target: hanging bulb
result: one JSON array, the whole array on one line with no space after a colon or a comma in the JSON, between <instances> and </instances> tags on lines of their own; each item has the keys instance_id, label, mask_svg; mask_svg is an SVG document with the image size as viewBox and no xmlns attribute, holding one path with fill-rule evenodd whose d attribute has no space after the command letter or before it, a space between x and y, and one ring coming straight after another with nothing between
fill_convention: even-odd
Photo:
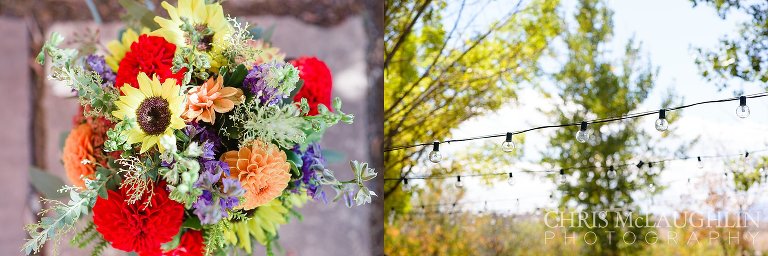
<instances>
[{"instance_id":1,"label":"hanging bulb","mask_svg":"<svg viewBox=\"0 0 768 256\"><path fill-rule=\"evenodd\" d=\"M611 166L610 165L609 170L607 174L608 178L612 179L616 178L617 175L615 170L613 166Z\"/></svg>"},{"instance_id":2,"label":"hanging bulb","mask_svg":"<svg viewBox=\"0 0 768 256\"><path fill-rule=\"evenodd\" d=\"M697 161L697 166L699 169L703 169L704 165L702 160L700 156L698 158L697 156L698 163Z\"/></svg>"},{"instance_id":3,"label":"hanging bulb","mask_svg":"<svg viewBox=\"0 0 768 256\"><path fill-rule=\"evenodd\" d=\"M434 163L438 163L442 160L442 156L440 152L439 151L439 146L440 142L436 141L434 142L433 143L433 150L429 155L429 160Z\"/></svg>"},{"instance_id":4,"label":"hanging bulb","mask_svg":"<svg viewBox=\"0 0 768 256\"><path fill-rule=\"evenodd\" d=\"M515 208L519 208L520 206L520 202L519 198L516 198Z\"/></svg>"},{"instance_id":5,"label":"hanging bulb","mask_svg":"<svg viewBox=\"0 0 768 256\"><path fill-rule=\"evenodd\" d=\"M464 185L461 180L461 176L457 176L457 182L455 183L455 187L460 188L464 186Z\"/></svg>"},{"instance_id":6,"label":"hanging bulb","mask_svg":"<svg viewBox=\"0 0 768 256\"><path fill-rule=\"evenodd\" d=\"M561 184L563 184L563 185L567 183L567 178L565 174L565 170L561 168L560 173L559 179Z\"/></svg>"},{"instance_id":7,"label":"hanging bulb","mask_svg":"<svg viewBox=\"0 0 768 256\"><path fill-rule=\"evenodd\" d=\"M645 163L642 161L641 161L635 166L639 169L642 168L642 167Z\"/></svg>"},{"instance_id":8,"label":"hanging bulb","mask_svg":"<svg viewBox=\"0 0 768 256\"><path fill-rule=\"evenodd\" d=\"M749 116L750 114L750 110L748 106L746 104L746 96L740 96L739 98L740 104L738 108L737 106L736 112L737 116L741 118L745 118Z\"/></svg>"},{"instance_id":9,"label":"hanging bulb","mask_svg":"<svg viewBox=\"0 0 768 256\"><path fill-rule=\"evenodd\" d=\"M408 182L408 179L407 178L403 178L402 190L406 192L410 191L411 187Z\"/></svg>"},{"instance_id":10,"label":"hanging bulb","mask_svg":"<svg viewBox=\"0 0 768 256\"><path fill-rule=\"evenodd\" d=\"M659 118L656 120L655 125L656 130L662 132L667 130L669 124L667 120L666 121L665 109L661 109L660 111L659 109Z\"/></svg>"},{"instance_id":11,"label":"hanging bulb","mask_svg":"<svg viewBox=\"0 0 768 256\"><path fill-rule=\"evenodd\" d=\"M586 143L589 139L589 134L587 130L587 122L583 121L582 121L580 125L580 129L576 134L576 140L581 143Z\"/></svg>"},{"instance_id":12,"label":"hanging bulb","mask_svg":"<svg viewBox=\"0 0 768 256\"><path fill-rule=\"evenodd\" d=\"M584 192L580 192L578 195L579 199L584 200L587 198L587 194Z\"/></svg>"},{"instance_id":13,"label":"hanging bulb","mask_svg":"<svg viewBox=\"0 0 768 256\"><path fill-rule=\"evenodd\" d=\"M515 178L514 180L513 175L511 171L509 174L508 180L507 178L507 183L511 186L513 186L515 183Z\"/></svg>"},{"instance_id":14,"label":"hanging bulb","mask_svg":"<svg viewBox=\"0 0 768 256\"><path fill-rule=\"evenodd\" d=\"M388 217L389 226L390 225L392 225L394 221L395 215L395 210L393 206L390 211L390 213Z\"/></svg>"},{"instance_id":15,"label":"hanging bulb","mask_svg":"<svg viewBox=\"0 0 768 256\"><path fill-rule=\"evenodd\" d=\"M513 152L516 146L514 142L512 142L512 133L507 131L505 140L501 145L501 147L502 151L507 152Z\"/></svg>"}]
</instances>

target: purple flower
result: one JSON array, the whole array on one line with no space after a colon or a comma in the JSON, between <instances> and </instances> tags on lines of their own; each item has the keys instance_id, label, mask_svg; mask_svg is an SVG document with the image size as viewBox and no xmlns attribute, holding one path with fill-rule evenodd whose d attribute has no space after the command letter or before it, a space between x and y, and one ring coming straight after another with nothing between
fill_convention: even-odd
<instances>
[{"instance_id":1,"label":"purple flower","mask_svg":"<svg viewBox=\"0 0 768 256\"><path fill-rule=\"evenodd\" d=\"M212 173L219 173L219 175L222 171L227 175L231 174L230 173L230 168L228 164L221 161L211 160L203 163L203 165L205 172Z\"/></svg>"},{"instance_id":2,"label":"purple flower","mask_svg":"<svg viewBox=\"0 0 768 256\"><path fill-rule=\"evenodd\" d=\"M102 56L92 54L87 56L85 60L86 66L88 70L96 72L102 79L102 86L106 86L114 84L116 76L114 72L106 65L105 60Z\"/></svg>"},{"instance_id":3,"label":"purple flower","mask_svg":"<svg viewBox=\"0 0 768 256\"><path fill-rule=\"evenodd\" d=\"M307 150L302 153L298 145L293 148L293 151L297 154L301 155L302 163L301 169L302 173L302 178L296 181L296 185L299 186L303 184L307 186L307 193L310 197L317 198L321 198L326 201L324 193L317 193L319 186L315 176L316 170L324 170L325 160L322 156L322 151L318 143L313 143L308 145Z\"/></svg>"},{"instance_id":4,"label":"purple flower","mask_svg":"<svg viewBox=\"0 0 768 256\"><path fill-rule=\"evenodd\" d=\"M204 170L200 175L194 186L202 189L203 193L194 204L194 214L196 214L203 224L213 224L228 216L227 211L233 208L239 204L239 199L245 192L239 180L232 178L222 178L222 173L229 173L229 166L223 162L212 160L204 163ZM221 186L217 183L221 179Z\"/></svg>"},{"instance_id":5,"label":"purple flower","mask_svg":"<svg viewBox=\"0 0 768 256\"><path fill-rule=\"evenodd\" d=\"M253 95L257 96L262 104L271 105L277 104L285 96L280 93L277 88L271 87L267 84L266 79L269 75L269 71L271 67L276 66L280 67L285 64L279 63L266 63L254 66L248 73L243 83L243 89L250 91Z\"/></svg>"},{"instance_id":6,"label":"purple flower","mask_svg":"<svg viewBox=\"0 0 768 256\"><path fill-rule=\"evenodd\" d=\"M194 139L198 141L203 143L204 149L203 158L207 157L213 154L214 156L207 160L213 159L223 145L222 140L216 132L214 128L208 126L202 125L196 122L191 122L185 127L183 131L190 139ZM208 142L212 145L206 145L205 142Z\"/></svg>"}]
</instances>

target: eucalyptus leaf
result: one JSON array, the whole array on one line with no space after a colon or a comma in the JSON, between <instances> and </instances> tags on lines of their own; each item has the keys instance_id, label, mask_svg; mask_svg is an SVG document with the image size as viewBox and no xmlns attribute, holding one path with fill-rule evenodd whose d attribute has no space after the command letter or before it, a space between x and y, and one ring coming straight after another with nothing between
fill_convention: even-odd
<instances>
[{"instance_id":1,"label":"eucalyptus leaf","mask_svg":"<svg viewBox=\"0 0 768 256\"><path fill-rule=\"evenodd\" d=\"M29 171L29 178L34 188L46 198L51 199L60 199L65 197L67 195L61 194L57 190L65 185L62 179L54 175L39 169L35 167L31 167Z\"/></svg>"}]
</instances>

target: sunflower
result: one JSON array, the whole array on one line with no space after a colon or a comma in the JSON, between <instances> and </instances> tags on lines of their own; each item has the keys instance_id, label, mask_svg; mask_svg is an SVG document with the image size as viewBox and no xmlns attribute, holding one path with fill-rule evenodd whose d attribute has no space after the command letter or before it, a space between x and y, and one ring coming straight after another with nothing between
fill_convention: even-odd
<instances>
[{"instance_id":1,"label":"sunflower","mask_svg":"<svg viewBox=\"0 0 768 256\"><path fill-rule=\"evenodd\" d=\"M226 42L225 37L233 32L233 28L224 16L223 10L221 5L217 3L211 4L206 4L204 0L179 0L177 8L166 2L162 2L162 6L168 13L170 19L159 17L155 17L154 21L162 27L152 32L152 35L162 36L170 42L180 46L191 46L198 51L208 54L211 58L211 70L215 70L220 66L223 61L222 46ZM194 39L188 32L181 28L190 25L200 36ZM186 18L186 24L181 18Z\"/></svg>"},{"instance_id":2,"label":"sunflower","mask_svg":"<svg viewBox=\"0 0 768 256\"><path fill-rule=\"evenodd\" d=\"M138 33L132 29L129 28L124 31L120 37L120 40L115 40L108 43L107 46L109 53L105 58L107 65L115 72L117 72L119 68L119 63L130 50L131 45L136 42L141 34L146 34L150 32L149 28L144 28Z\"/></svg>"},{"instance_id":3,"label":"sunflower","mask_svg":"<svg viewBox=\"0 0 768 256\"><path fill-rule=\"evenodd\" d=\"M139 89L127 85L121 88L123 94L116 103L118 109L112 113L117 119L133 121L133 128L127 131L128 143L132 144L142 142L140 153L145 152L157 144L161 152L165 150L162 145L158 143L160 137L169 135L175 139L174 130L185 128L185 123L180 116L184 107L184 95L180 94L180 87L176 85L175 79L170 78L161 83L156 75L151 79L144 73L139 73L138 79Z\"/></svg>"}]
</instances>

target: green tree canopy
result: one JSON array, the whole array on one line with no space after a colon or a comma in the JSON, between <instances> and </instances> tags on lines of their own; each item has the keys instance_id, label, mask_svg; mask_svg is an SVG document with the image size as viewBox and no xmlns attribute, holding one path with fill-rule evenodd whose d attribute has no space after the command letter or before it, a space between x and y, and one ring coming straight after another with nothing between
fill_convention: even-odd
<instances>
[{"instance_id":1,"label":"green tree canopy","mask_svg":"<svg viewBox=\"0 0 768 256\"><path fill-rule=\"evenodd\" d=\"M510 6L509 13L497 21L491 22L488 28L475 34L459 23L459 17L466 16L471 22L483 13L464 13L467 2L449 4L461 4L455 22L444 21L446 7L449 3L437 0L386 0L385 37L384 148L444 139L451 135L451 130L466 120L498 109L504 104L512 102L516 99L515 91L541 73L538 60L548 48L549 41L560 32L560 24L556 10L559 0L535 0L524 5ZM420 159L426 158L429 148L414 148L407 150L385 152L385 178L398 178L411 173ZM404 193L399 189L400 183L386 182L384 192L386 212L393 208L401 211L407 207L410 193Z\"/></svg>"}]
</instances>

